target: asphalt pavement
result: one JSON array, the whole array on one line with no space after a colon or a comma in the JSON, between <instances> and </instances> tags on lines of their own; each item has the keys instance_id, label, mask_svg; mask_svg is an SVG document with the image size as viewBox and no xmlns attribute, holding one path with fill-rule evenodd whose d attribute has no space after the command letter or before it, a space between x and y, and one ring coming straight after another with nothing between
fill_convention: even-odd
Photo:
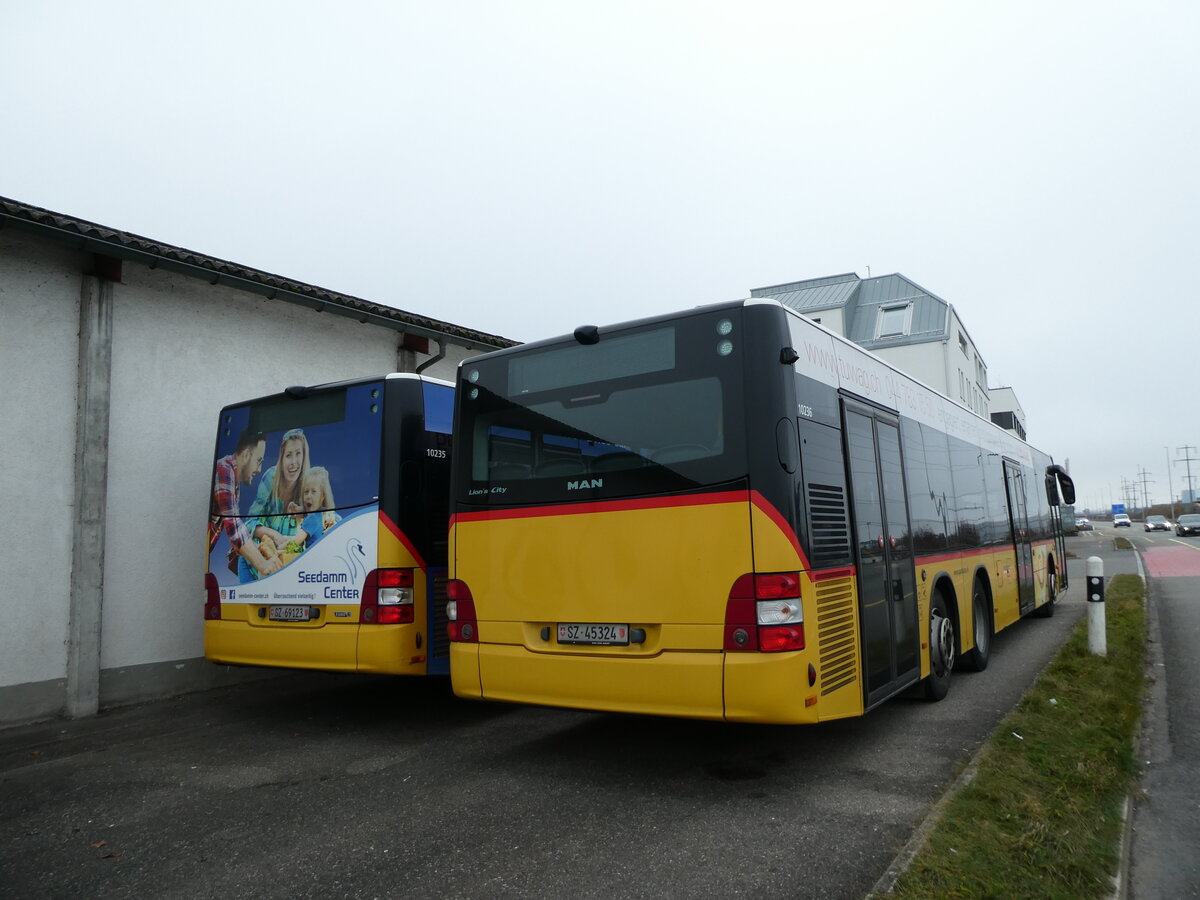
<instances>
[{"instance_id":1,"label":"asphalt pavement","mask_svg":"<svg viewBox=\"0 0 1200 900\"><path fill-rule=\"evenodd\" d=\"M1142 774L1132 807L1127 845L1127 896L1136 900L1171 900L1200 897L1200 793L1196 786L1196 772L1200 770L1200 662L1195 651L1200 635L1200 539L1157 533L1136 532L1131 536L1147 572L1150 637L1148 649L1149 687L1141 734L1140 759Z\"/></svg>"}]
</instances>

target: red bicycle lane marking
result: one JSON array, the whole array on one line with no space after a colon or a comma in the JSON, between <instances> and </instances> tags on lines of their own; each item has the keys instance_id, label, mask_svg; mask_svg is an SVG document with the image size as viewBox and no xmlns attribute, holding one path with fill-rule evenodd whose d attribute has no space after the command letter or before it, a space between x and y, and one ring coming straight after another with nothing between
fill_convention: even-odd
<instances>
[{"instance_id":1,"label":"red bicycle lane marking","mask_svg":"<svg viewBox=\"0 0 1200 900\"><path fill-rule=\"evenodd\" d=\"M1200 547L1194 548L1190 545L1175 545L1177 546L1148 548L1142 551L1143 560L1147 573L1153 577L1177 577L1200 576Z\"/></svg>"}]
</instances>

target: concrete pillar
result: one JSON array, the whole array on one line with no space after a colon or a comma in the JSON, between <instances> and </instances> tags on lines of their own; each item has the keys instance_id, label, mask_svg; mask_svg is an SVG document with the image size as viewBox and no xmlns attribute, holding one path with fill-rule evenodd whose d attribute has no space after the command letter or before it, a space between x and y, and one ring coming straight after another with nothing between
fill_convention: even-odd
<instances>
[{"instance_id":1,"label":"concrete pillar","mask_svg":"<svg viewBox=\"0 0 1200 900\"><path fill-rule=\"evenodd\" d=\"M397 351L397 363L395 371L399 373L412 373L416 371L416 351L400 346Z\"/></svg>"},{"instance_id":2,"label":"concrete pillar","mask_svg":"<svg viewBox=\"0 0 1200 900\"><path fill-rule=\"evenodd\" d=\"M73 718L88 716L98 712L104 572L105 526L111 387L113 282L90 275L84 275L81 288L75 458L74 525L67 663L66 714Z\"/></svg>"}]
</instances>

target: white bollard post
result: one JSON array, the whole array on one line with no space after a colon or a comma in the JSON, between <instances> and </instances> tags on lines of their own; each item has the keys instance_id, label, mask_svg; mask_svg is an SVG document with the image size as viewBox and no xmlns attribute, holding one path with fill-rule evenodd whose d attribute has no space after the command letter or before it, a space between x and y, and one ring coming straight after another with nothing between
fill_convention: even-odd
<instances>
[{"instance_id":1,"label":"white bollard post","mask_svg":"<svg viewBox=\"0 0 1200 900\"><path fill-rule=\"evenodd\" d=\"M1091 556L1087 562L1088 635L1089 652L1094 655L1106 656L1106 635L1105 590L1102 558Z\"/></svg>"}]
</instances>

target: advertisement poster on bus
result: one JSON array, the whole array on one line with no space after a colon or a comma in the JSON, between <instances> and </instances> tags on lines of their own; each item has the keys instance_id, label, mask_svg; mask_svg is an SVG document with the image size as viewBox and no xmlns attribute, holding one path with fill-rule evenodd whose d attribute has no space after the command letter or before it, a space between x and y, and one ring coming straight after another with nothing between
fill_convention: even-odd
<instances>
[{"instance_id":1,"label":"advertisement poster on bus","mask_svg":"<svg viewBox=\"0 0 1200 900\"><path fill-rule=\"evenodd\" d=\"M380 384L366 384L298 400L274 398L222 411L212 479L208 543L209 572L216 577L222 602L317 604L325 603L354 604L360 601L365 576L374 566L377 555L382 404Z\"/></svg>"}]
</instances>

